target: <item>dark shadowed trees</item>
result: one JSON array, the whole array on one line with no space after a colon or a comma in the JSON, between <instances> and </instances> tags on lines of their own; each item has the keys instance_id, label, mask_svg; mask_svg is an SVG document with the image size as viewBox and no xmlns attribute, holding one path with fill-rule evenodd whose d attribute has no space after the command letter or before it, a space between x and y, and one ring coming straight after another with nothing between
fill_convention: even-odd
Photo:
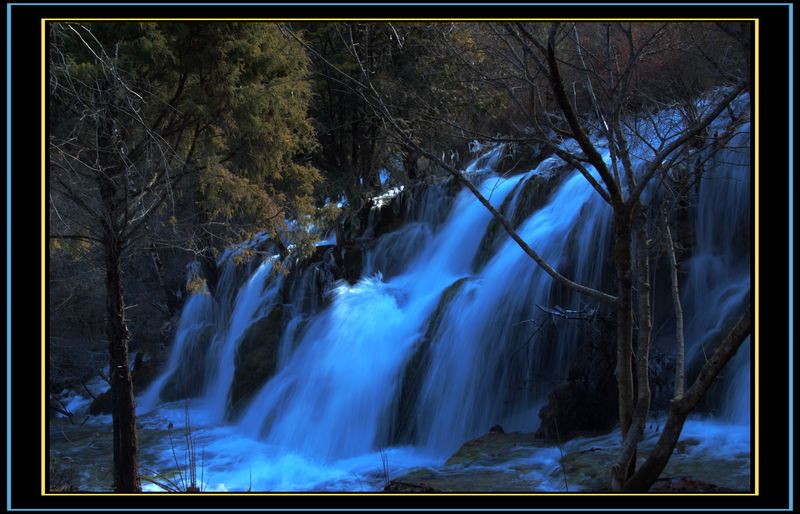
<instances>
[{"instance_id":1,"label":"dark shadowed trees","mask_svg":"<svg viewBox=\"0 0 800 514\"><path fill-rule=\"evenodd\" d=\"M197 253L204 253L222 240L263 229L279 238L288 217L301 218L311 207L311 197L320 173L304 157L315 145L314 131L306 112L310 96L306 55L295 41L286 39L274 25L248 23L51 23L49 27L49 147L50 227L51 255L59 258L58 247L78 243L90 246L104 275L106 339L108 344L113 423L114 489L121 492L140 490L135 408L128 350L130 338L124 282L126 263L144 246L143 242L165 223L188 227L174 245L194 247ZM189 208L179 214L176 204Z\"/></svg>"}]
</instances>

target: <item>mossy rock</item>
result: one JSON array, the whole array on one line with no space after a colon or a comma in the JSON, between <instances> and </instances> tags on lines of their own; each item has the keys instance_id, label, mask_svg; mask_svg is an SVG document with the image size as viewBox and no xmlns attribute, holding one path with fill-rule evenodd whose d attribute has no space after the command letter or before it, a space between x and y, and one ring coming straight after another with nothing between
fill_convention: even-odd
<instances>
[{"instance_id":1,"label":"mossy rock","mask_svg":"<svg viewBox=\"0 0 800 514\"><path fill-rule=\"evenodd\" d=\"M490 431L486 434L466 442L441 466L413 469L393 479L392 491L407 492L423 492L428 489L443 492L529 492L555 490L607 492L610 484L610 469L619 452L619 432L613 432L594 437L578 439L560 445L553 441L542 440L532 433ZM750 456L722 457L675 452L660 478L652 488L651 492L740 492L749 490ZM654 447L658 438L658 431L649 431L638 445L638 465L642 464ZM682 441L689 447L697 446L697 439L688 438Z\"/></svg>"},{"instance_id":2,"label":"mossy rock","mask_svg":"<svg viewBox=\"0 0 800 514\"><path fill-rule=\"evenodd\" d=\"M497 431L491 431L484 435L466 442L445 462L445 466L469 466L477 462L484 464L495 459L507 459L509 454L521 445L530 446L544 446L543 442L532 433L505 433Z\"/></svg>"}]
</instances>

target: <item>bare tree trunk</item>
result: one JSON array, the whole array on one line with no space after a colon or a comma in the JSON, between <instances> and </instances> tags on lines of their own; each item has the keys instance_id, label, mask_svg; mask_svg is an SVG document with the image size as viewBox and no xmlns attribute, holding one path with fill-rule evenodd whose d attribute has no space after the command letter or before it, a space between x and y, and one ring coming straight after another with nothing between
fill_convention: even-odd
<instances>
[{"instance_id":1,"label":"bare tree trunk","mask_svg":"<svg viewBox=\"0 0 800 514\"><path fill-rule=\"evenodd\" d=\"M616 211L614 221L614 236L615 240L614 257L614 264L617 277L617 300L616 307L617 329L617 357L616 372L619 401L619 417L623 440L632 422L633 406L632 341L632 321L633 311L631 243L630 239L631 229L631 221L628 213Z\"/></svg>"},{"instance_id":2,"label":"bare tree trunk","mask_svg":"<svg viewBox=\"0 0 800 514\"><path fill-rule=\"evenodd\" d=\"M621 491L625 483L635 470L637 446L643 434L649 412L651 393L649 377L649 355L651 339L652 324L650 270L646 211L640 205L635 212L634 231L636 235L637 268L636 272L638 328L637 333L637 349L635 358L636 368L636 402L629 429L623 437L623 445L616 462L612 467L612 489Z\"/></svg>"},{"instance_id":3,"label":"bare tree trunk","mask_svg":"<svg viewBox=\"0 0 800 514\"><path fill-rule=\"evenodd\" d=\"M128 351L129 333L126 325L122 278L121 258L121 246L119 241L113 239L106 242L107 331L109 346L113 428L114 490L118 492L136 492L142 490L138 473L138 449L135 419L135 407L131 372L128 365Z\"/></svg>"},{"instance_id":4,"label":"bare tree trunk","mask_svg":"<svg viewBox=\"0 0 800 514\"><path fill-rule=\"evenodd\" d=\"M675 369L674 399L678 400L684 395L685 369L685 349L683 313L680 298L676 259L674 245L671 234L666 208L662 209L662 220L664 227L667 253L671 274L671 290L676 322L676 339L677 347Z\"/></svg>"},{"instance_id":5,"label":"bare tree trunk","mask_svg":"<svg viewBox=\"0 0 800 514\"><path fill-rule=\"evenodd\" d=\"M669 416L659 439L653 451L635 474L624 486L624 492L640 492L647 491L658 478L667 464L681 433L683 425L687 417L700 401L711 386L721 370L729 362L751 331L752 324L751 309L749 303L743 314L709 359L704 365L695 381L684 396L671 402Z\"/></svg>"},{"instance_id":6,"label":"bare tree trunk","mask_svg":"<svg viewBox=\"0 0 800 514\"><path fill-rule=\"evenodd\" d=\"M138 468L138 449L135 419L135 407L131 372L128 363L128 345L130 335L126 324L122 261L125 229L128 225L127 176L112 156L115 155L113 142L114 126L110 116L104 116L98 127L97 165L99 170L96 175L104 215L103 226L103 246L105 253L106 283L106 329L109 348L110 380L112 404L113 436L113 484L115 492L137 492L141 490Z\"/></svg>"}]
</instances>

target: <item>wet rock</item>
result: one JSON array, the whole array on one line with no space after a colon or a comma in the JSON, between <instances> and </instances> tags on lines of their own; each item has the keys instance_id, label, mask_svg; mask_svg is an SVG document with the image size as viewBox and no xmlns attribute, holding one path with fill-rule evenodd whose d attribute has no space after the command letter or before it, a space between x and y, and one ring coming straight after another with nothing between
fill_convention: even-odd
<instances>
[{"instance_id":1,"label":"wet rock","mask_svg":"<svg viewBox=\"0 0 800 514\"><path fill-rule=\"evenodd\" d=\"M519 197L509 220L516 229L535 211L544 205L552 192L560 185L563 179L572 168L566 167L560 167L546 173L536 174L525 181L519 193Z\"/></svg>"},{"instance_id":2,"label":"wet rock","mask_svg":"<svg viewBox=\"0 0 800 514\"><path fill-rule=\"evenodd\" d=\"M473 262L473 269L478 270L486 264L493 254L497 251L499 242L502 234L505 234L505 230L497 220L492 218L488 225L480 243ZM515 195L524 182L524 179L520 179L514 187L505 198L498 210L507 220L511 213L509 213L509 206Z\"/></svg>"},{"instance_id":3,"label":"wet rock","mask_svg":"<svg viewBox=\"0 0 800 514\"><path fill-rule=\"evenodd\" d=\"M334 285L337 278L342 278L342 273L337 265L335 257L337 247L332 245L317 246L312 255L296 266L292 268L288 278L284 283L281 293L284 304L292 304L294 309L307 314L316 312L321 308L327 305L329 298L326 294Z\"/></svg>"},{"instance_id":4,"label":"wet rock","mask_svg":"<svg viewBox=\"0 0 800 514\"><path fill-rule=\"evenodd\" d=\"M88 411L90 415L111 414L113 406L111 394L111 390L109 388L108 390L98 395L91 403Z\"/></svg>"},{"instance_id":5,"label":"wet rock","mask_svg":"<svg viewBox=\"0 0 800 514\"><path fill-rule=\"evenodd\" d=\"M445 466L463 465L467 466L477 463L485 464L489 461L498 459L502 460L507 459L512 452L520 446L533 447L542 447L546 444L537 438L535 434L518 432L508 433L493 428L486 434L466 442L445 462Z\"/></svg>"},{"instance_id":6,"label":"wet rock","mask_svg":"<svg viewBox=\"0 0 800 514\"><path fill-rule=\"evenodd\" d=\"M145 361L143 359L143 353L137 353L137 354L132 373L132 377L134 394L139 394L142 392L158 377L161 370L159 365L156 361L152 359Z\"/></svg>"},{"instance_id":7,"label":"wet rock","mask_svg":"<svg viewBox=\"0 0 800 514\"><path fill-rule=\"evenodd\" d=\"M547 173L536 174L526 179L521 179L508 194L498 210L516 230L535 211L543 206L550 194L561 182L567 168L563 167ZM473 263L473 269L480 269L498 249L499 242L503 240L502 236L506 234L505 230L497 220L493 218L488 225L480 244ZM517 195L517 201L512 205L515 195Z\"/></svg>"},{"instance_id":8,"label":"wet rock","mask_svg":"<svg viewBox=\"0 0 800 514\"><path fill-rule=\"evenodd\" d=\"M694 438L688 438L679 441L675 446L674 453L687 453L691 448L691 447L699 445L702 442L698 439Z\"/></svg>"},{"instance_id":9,"label":"wet rock","mask_svg":"<svg viewBox=\"0 0 800 514\"><path fill-rule=\"evenodd\" d=\"M342 278L346 280L351 284L355 284L360 279L364 263L364 249L362 245L355 241L348 241L337 246L334 251L334 255L336 264L336 278Z\"/></svg>"},{"instance_id":10,"label":"wet rock","mask_svg":"<svg viewBox=\"0 0 800 514\"><path fill-rule=\"evenodd\" d=\"M201 393L203 388L205 368L203 364L198 365L193 363L204 363L206 351L214 334L214 326L206 325L193 335L194 344L186 345L181 360L188 365L179 366L171 376L165 382L160 393L161 400L166 402L195 397Z\"/></svg>"},{"instance_id":11,"label":"wet rock","mask_svg":"<svg viewBox=\"0 0 800 514\"><path fill-rule=\"evenodd\" d=\"M541 484L531 478L530 473L545 475L551 465L546 461L524 460L534 452L542 448L545 443L535 438L535 434L491 432L467 442L440 467L432 468L418 468L396 478L395 482L402 484L404 491L413 492L430 489L440 492L528 492L535 491Z\"/></svg>"},{"instance_id":12,"label":"wet rock","mask_svg":"<svg viewBox=\"0 0 800 514\"><path fill-rule=\"evenodd\" d=\"M552 150L548 149L545 145L528 143L513 143L506 145L503 157L498 164L497 174L502 174L519 173L535 169L542 161L552 154Z\"/></svg>"},{"instance_id":13,"label":"wet rock","mask_svg":"<svg viewBox=\"0 0 800 514\"><path fill-rule=\"evenodd\" d=\"M534 433L509 433L491 432L466 442L441 466L414 469L394 479L410 492L425 487L444 492L499 492L586 491L607 492L610 484L610 468L619 451L619 432L615 431L602 435L577 439L559 445L541 439ZM739 492L749 490L750 461L748 456L736 456L712 453L690 453L674 453L660 479L650 492ZM659 433L649 430L639 445L638 466L642 464L655 446ZM687 446L694 447L693 438L686 438Z\"/></svg>"},{"instance_id":14,"label":"wet rock","mask_svg":"<svg viewBox=\"0 0 800 514\"><path fill-rule=\"evenodd\" d=\"M568 379L549 394L547 404L539 411L540 426L536 433L540 437L555 441L565 441L578 436L593 435L608 432L618 423L618 393L614 374L615 360L612 328L602 323L597 324L603 328L601 335L584 343L578 350L575 363L569 372Z\"/></svg>"},{"instance_id":15,"label":"wet rock","mask_svg":"<svg viewBox=\"0 0 800 514\"><path fill-rule=\"evenodd\" d=\"M414 440L416 428L414 407L427 370L430 364L430 345L441 323L443 314L449 304L467 281L467 276L456 281L444 290L434 311L426 322L427 329L425 335L416 342L410 358L404 369L404 374L398 406L397 415L397 422L393 424L393 432L390 436L391 444L402 444L409 443Z\"/></svg>"},{"instance_id":16,"label":"wet rock","mask_svg":"<svg viewBox=\"0 0 800 514\"><path fill-rule=\"evenodd\" d=\"M277 364L277 357L283 326L283 305L277 305L271 309L267 315L251 325L242 337L235 356L235 370L230 392L230 399L233 413L238 411L266 381L274 374Z\"/></svg>"}]
</instances>

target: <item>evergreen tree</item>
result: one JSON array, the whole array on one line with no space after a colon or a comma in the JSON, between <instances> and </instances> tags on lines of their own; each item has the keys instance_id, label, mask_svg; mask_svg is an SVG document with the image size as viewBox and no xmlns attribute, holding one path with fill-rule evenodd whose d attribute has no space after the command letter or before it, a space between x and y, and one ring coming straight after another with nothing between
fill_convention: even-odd
<instances>
[{"instance_id":1,"label":"evergreen tree","mask_svg":"<svg viewBox=\"0 0 800 514\"><path fill-rule=\"evenodd\" d=\"M118 491L140 490L134 399L128 353L129 336L123 276L128 258L136 251L165 207L188 199L198 210L197 222L206 224L205 233L213 233L216 225L234 225L238 233L264 229L277 237L286 229L285 218L300 218L310 210L313 189L321 174L303 158L315 145L314 131L307 114L310 91L307 59L301 45L284 37L275 25L262 23L51 23L50 30L49 181L51 193L51 239L77 241L95 246L105 276L106 308L106 335L108 339L114 439L114 488Z\"/></svg>"}]
</instances>

